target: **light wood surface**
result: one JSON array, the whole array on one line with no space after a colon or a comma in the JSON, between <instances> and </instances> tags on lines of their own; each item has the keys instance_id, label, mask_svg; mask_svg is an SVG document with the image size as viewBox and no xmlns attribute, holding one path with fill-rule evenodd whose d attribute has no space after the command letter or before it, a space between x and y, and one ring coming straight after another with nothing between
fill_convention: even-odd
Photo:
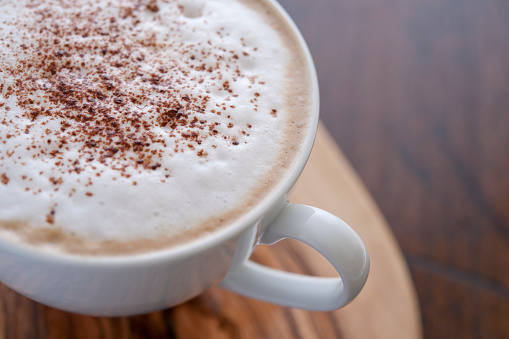
<instances>
[{"instance_id":1,"label":"light wood surface","mask_svg":"<svg viewBox=\"0 0 509 339\"><path fill-rule=\"evenodd\" d=\"M212 288L200 296L174 308L141 316L118 318L100 318L77 315L56 310L31 301L0 284L0 337L5 338L173 338L258 338L373 338L408 339L421 338L421 327L417 301L408 271L398 246L377 207L352 169L323 127L321 125L310 160L290 196L292 202L310 204L327 210L340 216L354 228L364 240L371 257L371 272L365 287L357 299L343 309L332 312L312 312L282 307L242 297L217 287ZM256 249L252 259L270 266L300 273L334 276L335 272L331 265L312 249L294 240L285 240L273 246L262 246Z\"/></svg>"}]
</instances>

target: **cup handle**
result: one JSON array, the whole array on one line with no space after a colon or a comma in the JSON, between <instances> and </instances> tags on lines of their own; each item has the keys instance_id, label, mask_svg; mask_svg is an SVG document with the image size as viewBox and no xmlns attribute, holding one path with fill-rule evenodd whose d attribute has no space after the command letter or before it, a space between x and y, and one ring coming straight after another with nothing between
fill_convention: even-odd
<instances>
[{"instance_id":1,"label":"cup handle","mask_svg":"<svg viewBox=\"0 0 509 339\"><path fill-rule=\"evenodd\" d=\"M340 276L336 278L318 277L286 272L245 260L239 265L232 267L220 285L242 295L286 306L317 311L331 311L345 306L356 297L364 285L368 275L370 263L368 254L360 237L343 221L337 217L321 209L304 205L294 204L288 204L268 228L262 236L258 243L270 245L288 237L304 242L318 251L334 266Z\"/></svg>"}]
</instances>

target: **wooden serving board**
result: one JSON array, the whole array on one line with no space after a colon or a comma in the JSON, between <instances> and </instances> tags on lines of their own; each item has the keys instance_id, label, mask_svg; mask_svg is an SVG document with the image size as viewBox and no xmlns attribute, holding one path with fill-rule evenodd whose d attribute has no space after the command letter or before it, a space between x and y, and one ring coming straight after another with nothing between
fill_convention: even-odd
<instances>
[{"instance_id":1,"label":"wooden serving board","mask_svg":"<svg viewBox=\"0 0 509 339\"><path fill-rule=\"evenodd\" d=\"M332 312L312 312L282 307L243 297L217 287L213 287L200 296L174 308L141 316L117 318L100 318L72 314L41 305L22 296L0 284L0 338L87 338L278 338L355 338L364 339L368 338L413 339L422 337L419 311L413 286L404 260L392 234L377 207L356 175L325 129L321 126L309 162L290 196L290 201L313 205L329 211L341 217L357 231L367 246L371 260L370 276L362 292L351 304L340 310ZM252 259L270 266L295 272L335 277L335 272L331 265L312 249L296 241L285 240L273 246L262 246L256 249Z\"/></svg>"}]
</instances>

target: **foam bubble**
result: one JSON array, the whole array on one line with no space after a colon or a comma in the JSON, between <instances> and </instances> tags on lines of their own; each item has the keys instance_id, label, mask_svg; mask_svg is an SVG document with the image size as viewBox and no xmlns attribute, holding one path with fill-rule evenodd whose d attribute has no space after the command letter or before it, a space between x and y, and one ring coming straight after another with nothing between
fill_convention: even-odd
<instances>
[{"instance_id":1,"label":"foam bubble","mask_svg":"<svg viewBox=\"0 0 509 339\"><path fill-rule=\"evenodd\" d=\"M198 1L189 0L185 1L181 2L182 13L186 18L190 18L191 19L200 17L202 14L202 9L201 9L203 5L201 1Z\"/></svg>"}]
</instances>

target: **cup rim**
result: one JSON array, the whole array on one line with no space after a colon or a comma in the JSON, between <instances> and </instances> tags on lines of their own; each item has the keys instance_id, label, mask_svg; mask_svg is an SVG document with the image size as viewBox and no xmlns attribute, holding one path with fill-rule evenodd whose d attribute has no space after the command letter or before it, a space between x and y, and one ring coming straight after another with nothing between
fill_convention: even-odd
<instances>
[{"instance_id":1,"label":"cup rim","mask_svg":"<svg viewBox=\"0 0 509 339\"><path fill-rule=\"evenodd\" d=\"M286 195L297 180L305 166L313 146L319 122L319 90L316 69L311 54L303 36L291 17L276 0L266 0L287 23L297 38L307 63L311 87L312 113L308 122L306 136L303 141L301 151L296 158L287 174L280 180L276 189L258 203L248 212L244 214L229 225L222 226L210 233L180 244L148 252L118 254L120 255L97 255L77 254L65 252L50 252L41 250L34 246L23 243L11 242L5 239L0 239L0 251L8 251L9 253L26 256L36 256L39 260L44 259L55 262L90 265L131 265L136 263L147 262L167 261L169 257L176 259L188 257L214 247L231 238L238 235L249 227L256 224L263 217L264 213L277 203L280 199Z\"/></svg>"}]
</instances>

